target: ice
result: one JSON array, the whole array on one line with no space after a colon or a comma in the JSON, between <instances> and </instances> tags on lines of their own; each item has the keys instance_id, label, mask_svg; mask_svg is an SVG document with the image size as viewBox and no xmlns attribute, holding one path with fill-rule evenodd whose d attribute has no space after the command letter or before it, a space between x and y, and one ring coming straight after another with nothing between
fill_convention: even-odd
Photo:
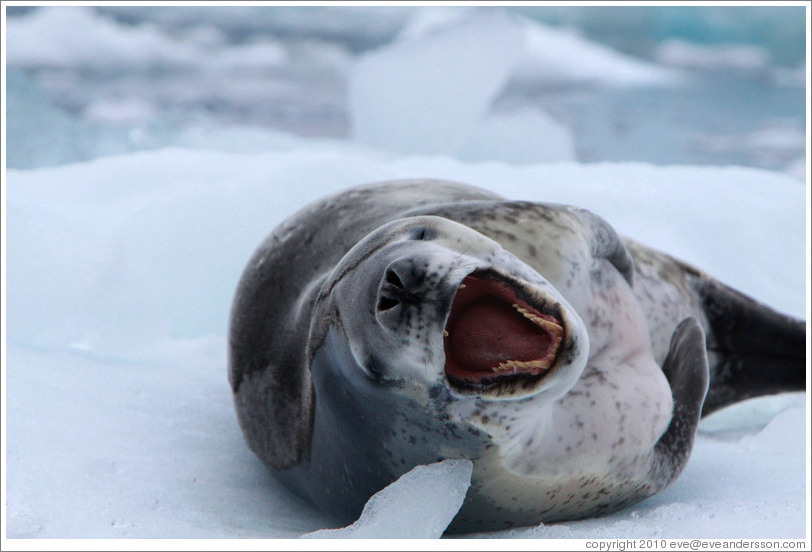
<instances>
[{"instance_id":1,"label":"ice","mask_svg":"<svg viewBox=\"0 0 812 552\"><path fill-rule=\"evenodd\" d=\"M424 154L453 155L461 152L507 79L522 45L521 37L516 33L514 22L501 12L477 13L464 22L412 39L405 39L363 56L353 70L349 83L349 99L353 137L361 143L409 154Z\"/></svg>"},{"instance_id":2,"label":"ice","mask_svg":"<svg viewBox=\"0 0 812 552\"><path fill-rule=\"evenodd\" d=\"M8 27L7 47L9 52L7 63L11 66L35 69L40 68L90 68L96 71L118 72L125 68L127 72L201 69L212 72L265 71L282 66L287 60L287 51L279 44L266 38L257 37L245 43L227 46L221 32L210 26L196 27L172 34L163 32L158 26L150 22L144 22L134 25L123 25L104 14L87 7L43 7L12 22Z\"/></svg>"},{"instance_id":3,"label":"ice","mask_svg":"<svg viewBox=\"0 0 812 552\"><path fill-rule=\"evenodd\" d=\"M688 30L707 24L719 33L718 21L705 21L699 12L659 11L651 8L601 9L552 8L380 7L309 8L299 7L45 7L7 18L9 67L25 70L77 129L58 127L44 134L49 143L24 157L39 157L43 166L169 144L198 125L233 124L294 132L301 136L346 137L353 129L362 144L405 154L444 154L467 160L496 160L519 163L598 159L741 163L799 174L799 156L769 148L717 148L718 140L756 131L740 122L767 118L784 106L803 107L791 94L763 102L752 99L729 110L708 108L709 116L662 97L690 101L678 95L659 93L678 85L728 106L718 89L696 92L696 71L680 71L656 63L663 32L658 28L682 20ZM805 64L796 60L788 67L773 67L776 43L796 44L797 24L789 16L798 10L758 10L766 29L785 25L788 37L761 36L759 45L731 45L732 51L771 52L766 68L775 87L802 87ZM636 58L595 42L594 37L618 32L625 25L647 46ZM29 125L28 136L12 140L10 166L28 169L34 165L19 162L20 150L29 151L43 125ZM442 47L452 44L463 52L433 52L449 69L439 76L421 59L432 44ZM374 60L359 101L353 102L352 66L366 67L365 52ZM753 31L753 10L711 10L713 20L730 13L734 24ZM708 128L695 139L680 127L693 118ZM718 51L720 45L699 46L682 42L701 54ZM413 54L415 70L399 71L397 64ZM375 93L389 81L398 95ZM53 107L39 99L36 106L46 115ZM382 74L374 74L387 59L394 60ZM537 22L545 17L560 24L556 27ZM654 116L644 106L663 105ZM438 95L422 89L433 81ZM581 110L585 92L595 95ZM531 14L533 20L518 17L516 12Z\"/></svg>"},{"instance_id":4,"label":"ice","mask_svg":"<svg viewBox=\"0 0 812 552\"><path fill-rule=\"evenodd\" d=\"M227 6L163 7L157 10L147 6L104 6L99 9L125 22L147 20L155 23L170 33L183 29L202 27L216 23L217 27L234 39L241 40L254 38L272 33L298 40L303 38L341 42L355 50L376 46L391 39L399 31L416 8L403 6L323 6L315 7L274 5L271 10L266 6Z\"/></svg>"},{"instance_id":5,"label":"ice","mask_svg":"<svg viewBox=\"0 0 812 552\"><path fill-rule=\"evenodd\" d=\"M418 11L401 33L398 41L363 56L351 73L349 84L349 100L353 137L357 142L402 153L451 155L468 160L497 160L518 163L570 160L576 158L571 130L538 107L517 109L507 112L493 109L498 97L507 87L530 82L535 86L555 86L578 83L610 85L664 85L679 82L679 74L612 51L582 38L570 31L555 29L492 9L464 10L439 8Z\"/></svg>"},{"instance_id":6,"label":"ice","mask_svg":"<svg viewBox=\"0 0 812 552\"><path fill-rule=\"evenodd\" d=\"M699 135L694 145L722 155L736 149L749 159L762 155L791 174L731 166L663 166L628 162L581 164L573 161L576 128L539 106L500 103L505 91L522 82L542 87L561 85L576 96L591 86L666 84L676 72L594 45L589 35L533 23L493 10L353 9L133 8L43 8L7 19L7 169L4 177L4 420L6 431L4 536L15 538L295 538L336 524L278 484L245 445L236 421L226 374L227 320L236 282L251 253L273 227L310 201L356 184L398 178L445 178L485 187L512 199L575 204L595 211L625 235L674 254L765 303L794 316L807 317L807 202L805 136L791 119L741 125ZM672 486L648 500L607 517L473 536L522 538L719 537L801 538L805 535L807 395L798 394L747 401L703 420L688 468ZM789 68L771 75L796 87L805 85L805 65L792 56L798 7L779 12L764 8L731 23L728 39L767 22L758 44L768 49L772 65L785 45ZM381 495L414 508L408 529L436 537L453 514L448 496L429 503L447 508L434 526L416 519L429 512L414 496L451 482L410 484L411 474ZM360 58L350 92L352 115L359 117L358 140L304 137L311 132L342 128L343 77ZM354 524L355 538L382 527L391 537L398 514L376 500L376 518ZM657 25L704 33L696 11L669 11ZM465 476L463 463L449 462L415 471L442 480L442 473ZM288 120L300 135L244 125ZM589 10L582 28L627 24L620 19L599 19ZM272 27L297 39L279 42L266 31ZM468 476L455 480L463 494Z\"/></svg>"},{"instance_id":7,"label":"ice","mask_svg":"<svg viewBox=\"0 0 812 552\"><path fill-rule=\"evenodd\" d=\"M763 430L767 424L777 416L793 408L803 408L805 401L803 394L796 394L791 393L746 400L719 410L702 420L699 427L699 431L710 436L753 434Z\"/></svg>"},{"instance_id":8,"label":"ice","mask_svg":"<svg viewBox=\"0 0 812 552\"><path fill-rule=\"evenodd\" d=\"M578 83L583 83L617 86L644 85L674 85L679 83L682 77L679 72L625 55L586 39L573 29L560 29L525 21L522 25L526 43L523 53L514 70L514 79L521 82L543 83L548 86Z\"/></svg>"},{"instance_id":9,"label":"ice","mask_svg":"<svg viewBox=\"0 0 812 552\"><path fill-rule=\"evenodd\" d=\"M225 374L225 345L222 335L186 340L177 339L157 345L139 361L106 357L74 351L39 350L11 345L7 349L7 414L7 511L3 529L9 538L112 539L139 538L291 538L330 525L330 520L279 486L255 456L244 446L234 414Z\"/></svg>"},{"instance_id":10,"label":"ice","mask_svg":"<svg viewBox=\"0 0 812 552\"><path fill-rule=\"evenodd\" d=\"M22 17L7 28L7 62L10 66L31 67L62 67L89 66L102 70L110 70L125 66L142 69L153 66L177 67L193 64L200 56L188 43L176 40L147 23L126 28L95 12L90 7L45 7Z\"/></svg>"},{"instance_id":11,"label":"ice","mask_svg":"<svg viewBox=\"0 0 812 552\"><path fill-rule=\"evenodd\" d=\"M594 209L627 234L679 254L768 303L796 315L804 316L804 186L788 176L752 169L649 166L644 164L580 164L520 165L463 162L443 157L377 158L361 151L307 148L301 142L284 150L247 154L225 153L210 149L164 149L33 171L9 171L7 216L8 420L8 534L12 537L293 537L332 525L330 521L279 487L245 447L232 409L225 373L225 333L229 306L237 278L252 250L275 224L311 200L356 183L426 174L482 185L511 198L572 203ZM804 440L797 413L782 423L768 426L760 443L720 440L719 431L701 434L688 469L672 487L648 501L610 517L523 530L506 536L554 537L665 536L735 536L794 537L802 535L804 464L797 448L775 450L775 443ZM767 410L758 424L743 424L752 433L775 413ZM752 473L771 473L769 481L753 483Z\"/></svg>"},{"instance_id":12,"label":"ice","mask_svg":"<svg viewBox=\"0 0 812 552\"><path fill-rule=\"evenodd\" d=\"M785 169L788 174L800 180L805 182L807 180L806 157L802 156L792 161Z\"/></svg>"},{"instance_id":13,"label":"ice","mask_svg":"<svg viewBox=\"0 0 812 552\"><path fill-rule=\"evenodd\" d=\"M188 124L214 119L246 125L306 126L315 125L320 133L335 134L343 131L341 82L352 58L342 45L303 38L295 43L283 43L265 33L253 32L238 39L228 36L226 23L219 28L217 19L207 21L199 16L234 13L228 9L197 12L194 7L187 10L195 24L168 29L148 19L124 23L107 12L88 7L43 7L7 20L8 67L33 75L52 102L91 123L117 126L152 123L162 127L139 129L139 137L160 140L167 131L174 133ZM259 14L273 15L274 10L260 8ZM96 156L110 153L99 147ZM140 11L124 11L131 16Z\"/></svg>"},{"instance_id":14,"label":"ice","mask_svg":"<svg viewBox=\"0 0 812 552\"><path fill-rule=\"evenodd\" d=\"M156 119L158 114L153 104L137 97L129 97L125 98L108 98L95 101L84 108L83 115L86 121L125 126L134 126L140 124L147 123Z\"/></svg>"},{"instance_id":15,"label":"ice","mask_svg":"<svg viewBox=\"0 0 812 552\"><path fill-rule=\"evenodd\" d=\"M546 86L585 83L607 85L665 85L679 83L681 73L621 53L586 38L573 28L551 26L529 19L512 15L508 19L512 28L492 31L519 36L522 42L520 50L510 71L510 80ZM415 40L467 25L472 20L506 16L504 12L486 8L425 8L415 12L398 36L403 40ZM477 40L487 44L488 36L483 34Z\"/></svg>"},{"instance_id":16,"label":"ice","mask_svg":"<svg viewBox=\"0 0 812 552\"><path fill-rule=\"evenodd\" d=\"M784 410L771 420L763 431L742 440L742 444L749 450L768 454L776 452L789 457L802 458L806 450L806 443L802 440L786 441L784 436L795 428L803 427L808 423L803 408L796 407Z\"/></svg>"},{"instance_id":17,"label":"ice","mask_svg":"<svg viewBox=\"0 0 812 552\"><path fill-rule=\"evenodd\" d=\"M795 166L796 161L805 159L804 154L806 147L806 131L791 121L783 121L779 120L771 122L768 126L745 132L725 134L697 134L693 139L694 146L703 151L713 154L745 153L748 157L757 160L760 165L784 169L789 173L804 180L805 171L803 166Z\"/></svg>"},{"instance_id":18,"label":"ice","mask_svg":"<svg viewBox=\"0 0 812 552\"><path fill-rule=\"evenodd\" d=\"M164 338L224 334L231 294L247 257L274 225L309 201L346 186L371 181L423 175L458 180L500 191L509 198L569 203L595 210L622 232L691 262L759 299L796 316L804 315L804 187L796 180L780 174L741 168L662 168L644 164L581 165L577 164L523 165L460 162L447 158L376 158L350 149L317 151L295 148L288 150L236 155L207 149L168 149L100 159L93 162L28 172L9 171L8 227L15 237L8 242L9 338L40 346L61 347L72 344L106 354L137 350L145 344ZM61 278L40 279L39 274L61 274Z\"/></svg>"},{"instance_id":19,"label":"ice","mask_svg":"<svg viewBox=\"0 0 812 552\"><path fill-rule=\"evenodd\" d=\"M700 43L759 44L767 48L773 58L784 64L797 64L803 56L805 33L803 7L799 6L721 6L683 7L629 6L602 7L544 6L513 6L504 8L557 27L578 29L603 43L636 49L628 44L637 39L640 43L641 55L645 54L646 47L657 41L672 38ZM354 6L307 8L275 5L273 11L262 7L198 6L194 8L131 6L103 6L98 9L124 22L150 21L173 33L179 30L208 25L214 19L219 27L231 37L250 38L270 31L295 38L306 36L341 41L356 50L377 46L388 41L419 21L437 20L442 9L422 6ZM461 11L468 8L453 7L445 11Z\"/></svg>"},{"instance_id":20,"label":"ice","mask_svg":"<svg viewBox=\"0 0 812 552\"><path fill-rule=\"evenodd\" d=\"M769 54L765 48L756 46L740 45L725 45L703 46L680 40L669 40L660 45L657 52L657 58L661 63L672 66L710 71L727 68L751 72L765 72L769 66L770 61Z\"/></svg>"},{"instance_id":21,"label":"ice","mask_svg":"<svg viewBox=\"0 0 812 552\"><path fill-rule=\"evenodd\" d=\"M6 90L7 112L6 131L13 138L7 142L7 163L9 167L22 169L56 165L92 159L96 157L124 152L141 147L145 148L155 146L155 140L140 140L138 135L130 131L100 128L90 122L79 119L52 104L38 85L22 72L10 70L7 74Z\"/></svg>"},{"instance_id":22,"label":"ice","mask_svg":"<svg viewBox=\"0 0 812 552\"><path fill-rule=\"evenodd\" d=\"M439 538L453 519L463 502L471 481L473 464L470 460L456 459L415 467L369 499L359 519L349 527L333 530L321 530L305 535L306 538L344 539L377 538L424 539Z\"/></svg>"},{"instance_id":23,"label":"ice","mask_svg":"<svg viewBox=\"0 0 812 552\"><path fill-rule=\"evenodd\" d=\"M203 138L196 149L173 148L115 156L58 167L7 172L7 357L8 535L13 538L228 537L296 537L333 524L275 483L243 443L231 403L226 375L225 340L228 312L237 279L253 249L276 224L310 201L357 183L425 175L481 185L511 198L576 204L597 211L622 232L693 262L762 301L796 316L805 316L805 188L788 175L743 168L662 167L630 163L587 165L568 163L527 165L465 162L446 157L376 156L352 146L292 140L275 149L271 141L254 153L223 152ZM777 450L776 442L803 442L805 429L794 413L783 422L768 426L760 442L735 441L743 430L701 434L687 470L672 487L642 504L607 517L508 533L515 537L719 536L801 537L806 517L803 506L804 459L796 447ZM766 411L758 424L742 424L749 433L766 424L775 411Z\"/></svg>"},{"instance_id":24,"label":"ice","mask_svg":"<svg viewBox=\"0 0 812 552\"><path fill-rule=\"evenodd\" d=\"M531 107L526 107L512 110L490 113L481 120L476 132L470 136L458 155L460 159L472 161L495 160L519 164L572 160L576 158L573 133L567 126L555 120L551 115L540 109Z\"/></svg>"}]
</instances>

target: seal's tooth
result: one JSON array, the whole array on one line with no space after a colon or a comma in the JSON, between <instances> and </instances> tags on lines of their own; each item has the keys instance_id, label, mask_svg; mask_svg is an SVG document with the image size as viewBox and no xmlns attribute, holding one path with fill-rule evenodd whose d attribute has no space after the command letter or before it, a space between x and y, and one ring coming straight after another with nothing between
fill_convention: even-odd
<instances>
[{"instance_id":1,"label":"seal's tooth","mask_svg":"<svg viewBox=\"0 0 812 552\"><path fill-rule=\"evenodd\" d=\"M518 312L538 326L556 333L563 332L563 327L559 324L534 314L514 303L512 305L517 312Z\"/></svg>"},{"instance_id":2,"label":"seal's tooth","mask_svg":"<svg viewBox=\"0 0 812 552\"><path fill-rule=\"evenodd\" d=\"M534 316L532 320L541 327L557 333L559 332L563 332L563 327L559 324L538 316Z\"/></svg>"},{"instance_id":3,"label":"seal's tooth","mask_svg":"<svg viewBox=\"0 0 812 552\"><path fill-rule=\"evenodd\" d=\"M497 366L490 369L494 373L504 373L508 372L515 373L518 371L524 371L530 369L546 369L550 367L555 355L549 354L542 359L526 361L507 360L502 362Z\"/></svg>"},{"instance_id":4,"label":"seal's tooth","mask_svg":"<svg viewBox=\"0 0 812 552\"><path fill-rule=\"evenodd\" d=\"M443 330L443 337L447 337L449 336L449 332L447 330Z\"/></svg>"}]
</instances>

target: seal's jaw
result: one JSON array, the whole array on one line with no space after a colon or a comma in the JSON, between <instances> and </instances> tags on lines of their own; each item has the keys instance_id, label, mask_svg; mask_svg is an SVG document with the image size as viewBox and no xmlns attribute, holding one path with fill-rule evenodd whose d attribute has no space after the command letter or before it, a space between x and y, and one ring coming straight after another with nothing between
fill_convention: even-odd
<instances>
[{"instance_id":1,"label":"seal's jaw","mask_svg":"<svg viewBox=\"0 0 812 552\"><path fill-rule=\"evenodd\" d=\"M463 279L454 296L444 330L445 374L448 384L455 390L464 394L500 396L534 392L557 365L566 335L566 327L558 303L533 296L515 282L491 270L475 271Z\"/></svg>"}]
</instances>

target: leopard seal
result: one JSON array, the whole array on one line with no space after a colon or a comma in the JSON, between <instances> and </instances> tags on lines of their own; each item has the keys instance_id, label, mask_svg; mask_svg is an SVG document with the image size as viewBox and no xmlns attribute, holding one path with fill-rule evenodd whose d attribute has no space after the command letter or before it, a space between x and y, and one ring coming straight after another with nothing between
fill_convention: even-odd
<instances>
[{"instance_id":1,"label":"leopard seal","mask_svg":"<svg viewBox=\"0 0 812 552\"><path fill-rule=\"evenodd\" d=\"M449 531L479 531L602 515L647 498L673 482L687 464L700 416L746 397L805 388L805 323L774 312L682 262L621 236L602 218L573 206L510 201L476 187L438 180L407 180L359 186L315 202L281 223L259 247L245 269L234 296L229 329L229 377L238 419L247 443L281 483L346 524L356 519L369 497L417 465L464 457L474 463L471 487Z\"/></svg>"}]
</instances>

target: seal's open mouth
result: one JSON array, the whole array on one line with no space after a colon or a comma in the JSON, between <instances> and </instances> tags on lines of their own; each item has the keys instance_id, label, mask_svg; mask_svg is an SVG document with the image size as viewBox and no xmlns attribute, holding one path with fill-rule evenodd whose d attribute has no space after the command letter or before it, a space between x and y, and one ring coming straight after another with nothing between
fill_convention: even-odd
<instances>
[{"instance_id":1,"label":"seal's open mouth","mask_svg":"<svg viewBox=\"0 0 812 552\"><path fill-rule=\"evenodd\" d=\"M503 278L491 272L475 272L464 279L457 290L445 328L444 339L446 361L445 372L450 383L461 389L482 390L513 383L532 384L543 378L552 368L564 337L564 324L555 306L534 306L521 297L522 293Z\"/></svg>"}]
</instances>

